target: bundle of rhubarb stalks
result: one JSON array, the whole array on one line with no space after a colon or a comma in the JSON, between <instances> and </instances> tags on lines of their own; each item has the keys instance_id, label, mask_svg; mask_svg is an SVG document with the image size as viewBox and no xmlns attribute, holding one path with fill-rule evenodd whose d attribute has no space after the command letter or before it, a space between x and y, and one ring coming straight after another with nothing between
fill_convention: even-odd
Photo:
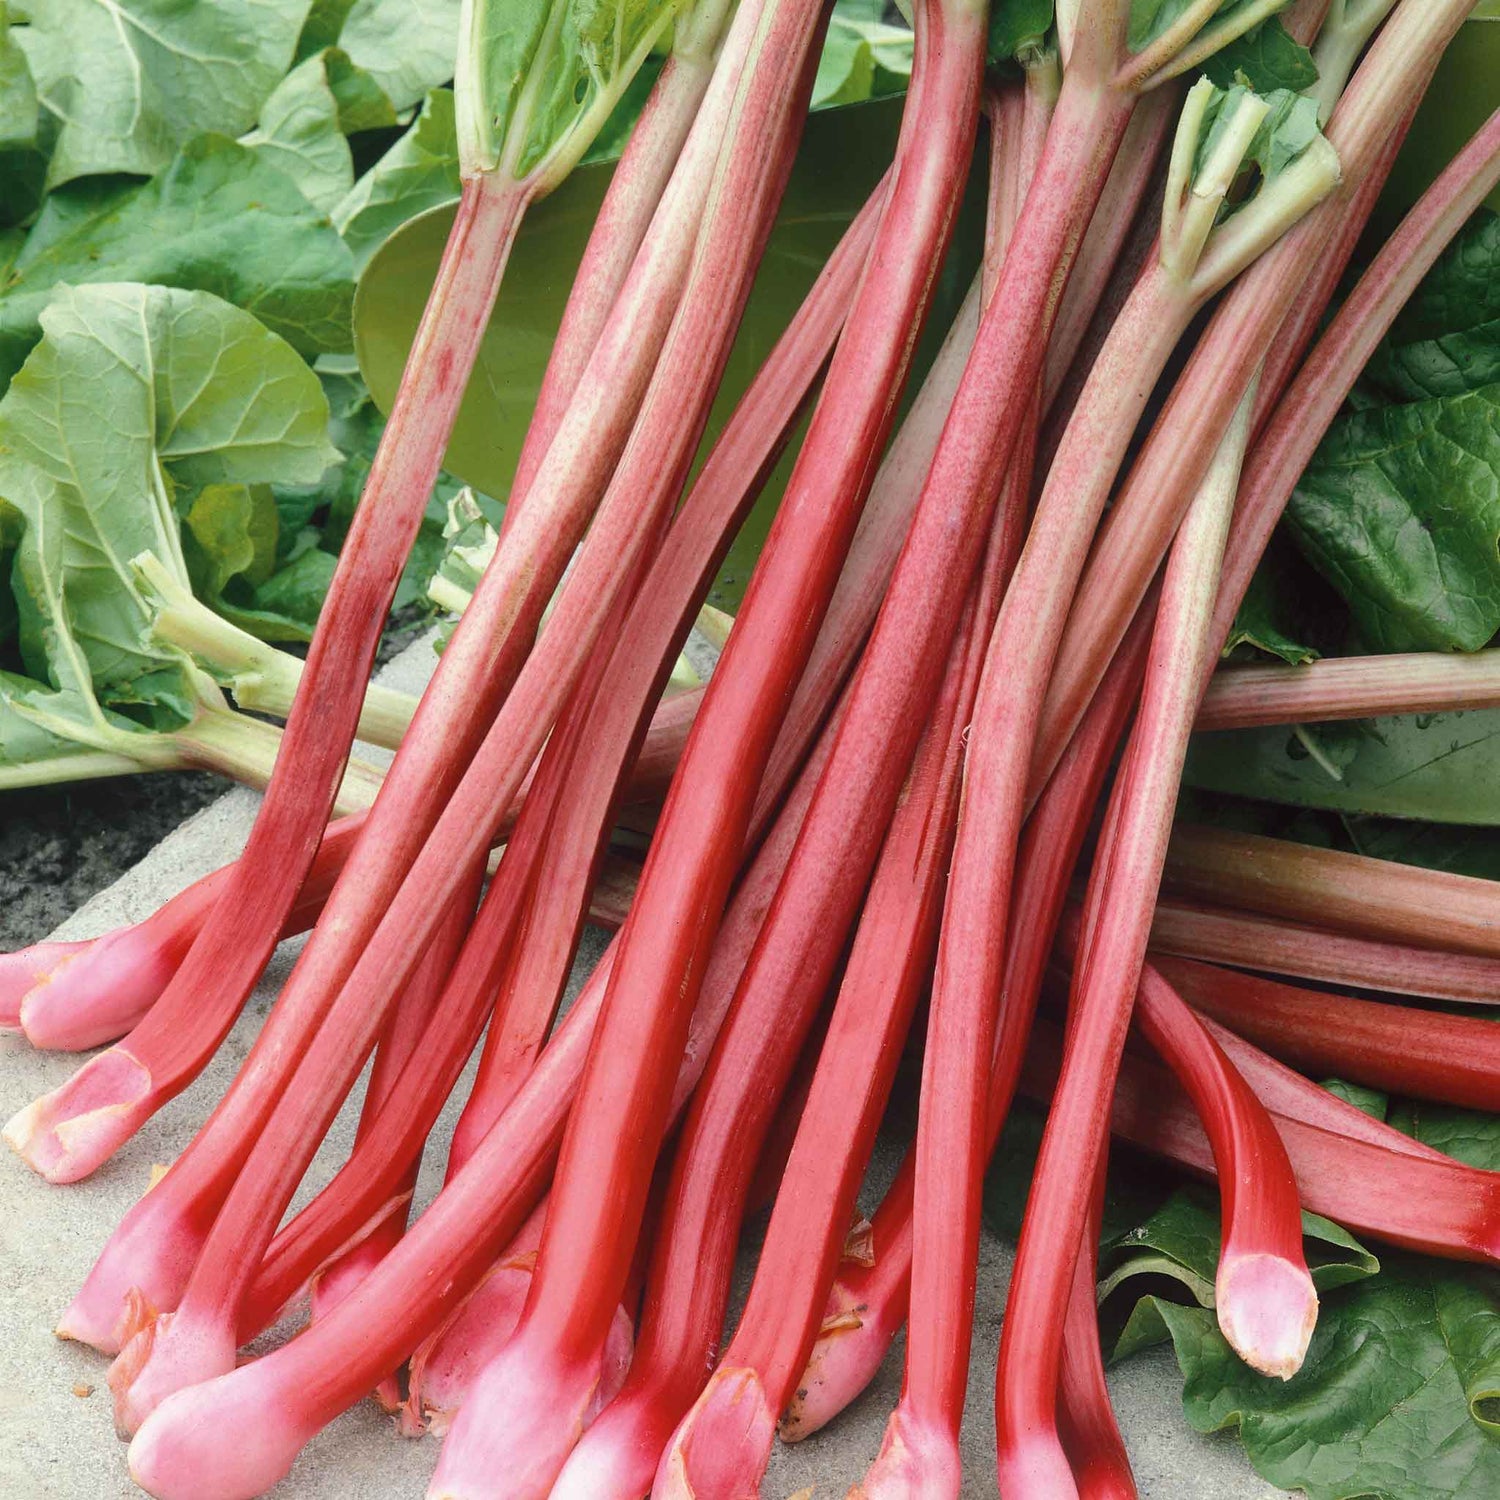
<instances>
[{"instance_id":1,"label":"bundle of rhubarb stalks","mask_svg":"<svg viewBox=\"0 0 1500 1500\"><path fill-rule=\"evenodd\" d=\"M0 959L5 1018L39 1046L103 1049L11 1121L5 1135L31 1168L59 1185L86 1178L206 1069L283 937L308 938L232 1087L107 1241L57 1331L102 1350L133 1479L159 1500L247 1500L278 1483L314 1434L373 1391L406 1432L439 1431L434 1500L756 1495L777 1437L802 1440L856 1400L905 1328L903 1389L859 1496L967 1495L959 1445L974 1320L985 1172L1018 1094L1046 1110L994 1371L999 1488L1008 1500L1136 1493L1105 1380L1095 1286L1111 1139L1217 1183L1218 1248L1205 1314L1244 1368L1286 1381L1304 1365L1320 1314L1303 1210L1396 1251L1493 1266L1500 1258L1500 1175L1459 1161L1312 1082L1320 1077L1476 1110L1500 1109L1500 1031L1449 1004L1500 1000L1500 887L1484 879L1174 820L1190 732L1500 705L1493 665L1423 656L1218 668L1252 576L1301 475L1399 313L1500 179L1500 113L1467 144L1382 244L1366 228L1415 111L1474 0L948 0L914 0L914 59L893 161L707 452L704 430L798 148L829 16L821 0L470 1L456 68L462 199L245 851L135 927ZM550 359L492 556L369 808L330 822L379 638L525 213L577 164L651 52L668 51L595 222ZM806 418L790 481L707 686L669 694L673 667L736 532ZM928 371L912 372L972 177L988 194L981 269ZM413 1216L413 1187L430 1131L477 1051L441 1192ZM860 1193L883 1118L909 1092L917 1123L905 1164L876 1204ZM285 1217L314 1153L364 1078L354 1151L307 1206ZM618 929L575 1002L558 1014L585 924ZM726 1329L732 1272L747 1223L764 1230L747 1303ZM1298 91L1265 76L1288 51L1316 60L1316 82ZM290 1312L307 1325L263 1358L238 1352Z\"/></svg>"}]
</instances>

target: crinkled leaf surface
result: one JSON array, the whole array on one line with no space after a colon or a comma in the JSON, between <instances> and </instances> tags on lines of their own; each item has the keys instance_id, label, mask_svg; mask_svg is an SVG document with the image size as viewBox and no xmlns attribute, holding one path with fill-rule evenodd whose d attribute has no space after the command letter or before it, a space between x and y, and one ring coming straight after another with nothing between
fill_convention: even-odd
<instances>
[{"instance_id":1,"label":"crinkled leaf surface","mask_svg":"<svg viewBox=\"0 0 1500 1500\"><path fill-rule=\"evenodd\" d=\"M1279 89L1301 92L1316 82L1319 74L1311 51L1291 36L1278 17L1272 16L1229 43L1206 60L1203 71L1214 82L1225 89L1238 80L1261 92Z\"/></svg>"},{"instance_id":2,"label":"crinkled leaf surface","mask_svg":"<svg viewBox=\"0 0 1500 1500\"><path fill-rule=\"evenodd\" d=\"M911 73L914 37L909 27L887 24L881 0L838 0L832 14L814 85L813 108L859 102L904 90Z\"/></svg>"},{"instance_id":3,"label":"crinkled leaf surface","mask_svg":"<svg viewBox=\"0 0 1500 1500\"><path fill-rule=\"evenodd\" d=\"M427 98L415 123L357 182L333 212L333 219L353 254L356 268L362 270L372 255L397 228L420 213L456 198L460 188L453 95L450 89L436 89Z\"/></svg>"},{"instance_id":4,"label":"crinkled leaf surface","mask_svg":"<svg viewBox=\"0 0 1500 1500\"><path fill-rule=\"evenodd\" d=\"M124 279L208 291L254 313L258 320L306 354L349 348L353 262L335 230L286 175L246 147L222 137L206 135L189 142L160 176L123 191L109 190L97 206L68 214L62 221L41 219L17 260L14 276L0 295L0 391L39 336L39 317L59 284ZM69 195L53 194L49 205Z\"/></svg>"},{"instance_id":5,"label":"crinkled leaf surface","mask_svg":"<svg viewBox=\"0 0 1500 1500\"><path fill-rule=\"evenodd\" d=\"M1500 384L1462 394L1352 413L1336 421L1299 483L1287 512L1291 531L1306 555L1348 601L1364 638L1374 650L1479 649L1500 630Z\"/></svg>"},{"instance_id":6,"label":"crinkled leaf surface","mask_svg":"<svg viewBox=\"0 0 1500 1500\"><path fill-rule=\"evenodd\" d=\"M147 609L130 572L130 560L146 550L179 570L183 567L174 494L195 492L207 485L305 480L321 472L334 456L326 440L327 405L316 377L291 348L246 313L206 293L124 284L62 289L42 316L44 337L0 403L0 491L26 525L16 557L22 651L31 677L48 682L68 702L165 702L178 709L186 694L179 661L142 643Z\"/></svg>"},{"instance_id":7,"label":"crinkled leaf surface","mask_svg":"<svg viewBox=\"0 0 1500 1500\"><path fill-rule=\"evenodd\" d=\"M262 106L257 129L243 137L241 142L290 177L312 204L326 212L336 206L354 185L353 157L341 126L339 102L330 83L326 53L313 56L298 64L281 82Z\"/></svg>"},{"instance_id":8,"label":"crinkled leaf surface","mask_svg":"<svg viewBox=\"0 0 1500 1500\"><path fill-rule=\"evenodd\" d=\"M44 0L21 35L41 99L61 123L48 174L49 187L89 174L123 172L149 175L163 168L186 140L204 129L238 136L254 126L261 106L289 69L309 0L215 0L211 3L185 3L181 0Z\"/></svg>"},{"instance_id":9,"label":"crinkled leaf surface","mask_svg":"<svg viewBox=\"0 0 1500 1500\"><path fill-rule=\"evenodd\" d=\"M1394 1254L1384 1257L1382 1274L1326 1297L1305 1365L1288 1383L1258 1375L1236 1358L1207 1311L1154 1300L1154 1308L1169 1332L1185 1377L1184 1404L1191 1423L1205 1433L1236 1427L1252 1462L1263 1478L1318 1500L1452 1500L1500 1493L1500 1287L1493 1274Z\"/></svg>"},{"instance_id":10,"label":"crinkled leaf surface","mask_svg":"<svg viewBox=\"0 0 1500 1500\"><path fill-rule=\"evenodd\" d=\"M333 37L343 52L375 80L398 111L409 109L423 100L430 90L453 79L456 58L461 0L354 0Z\"/></svg>"},{"instance_id":11,"label":"crinkled leaf surface","mask_svg":"<svg viewBox=\"0 0 1500 1500\"><path fill-rule=\"evenodd\" d=\"M1364 372L1363 381L1391 400L1410 401L1439 396L1455 396L1500 382L1500 214L1482 207L1440 258L1401 313Z\"/></svg>"}]
</instances>

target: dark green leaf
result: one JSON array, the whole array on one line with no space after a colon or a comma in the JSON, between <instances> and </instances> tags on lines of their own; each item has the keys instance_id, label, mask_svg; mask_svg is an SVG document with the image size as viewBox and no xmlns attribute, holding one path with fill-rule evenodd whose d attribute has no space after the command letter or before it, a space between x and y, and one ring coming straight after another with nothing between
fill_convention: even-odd
<instances>
[{"instance_id":1,"label":"dark green leaf","mask_svg":"<svg viewBox=\"0 0 1500 1500\"><path fill-rule=\"evenodd\" d=\"M1311 51L1290 36L1279 18L1272 16L1217 52L1205 62L1204 71L1213 82L1226 89L1239 80L1259 92L1278 90L1303 91L1317 81L1319 75Z\"/></svg>"},{"instance_id":2,"label":"dark green leaf","mask_svg":"<svg viewBox=\"0 0 1500 1500\"><path fill-rule=\"evenodd\" d=\"M227 0L190 4L177 0L45 0L22 35L41 100L61 123L47 178L51 186L96 173L125 172L148 176L164 167L188 138L206 129L236 136L253 127L262 104L288 70L309 0Z\"/></svg>"},{"instance_id":3,"label":"dark green leaf","mask_svg":"<svg viewBox=\"0 0 1500 1500\"><path fill-rule=\"evenodd\" d=\"M1392 399L1409 401L1436 396L1454 396L1500 382L1500 214L1482 207L1439 259L1399 316L1367 367L1364 378Z\"/></svg>"},{"instance_id":4,"label":"dark green leaf","mask_svg":"<svg viewBox=\"0 0 1500 1500\"><path fill-rule=\"evenodd\" d=\"M313 0L297 42L296 59L300 61L337 43L346 18L355 0Z\"/></svg>"},{"instance_id":5,"label":"dark green leaf","mask_svg":"<svg viewBox=\"0 0 1500 1500\"><path fill-rule=\"evenodd\" d=\"M1301 736L1285 727L1195 735L1183 779L1193 787L1312 808L1459 824L1488 825L1500 824L1500 711L1476 711L1454 715L1393 717L1359 723L1313 726Z\"/></svg>"},{"instance_id":6,"label":"dark green leaf","mask_svg":"<svg viewBox=\"0 0 1500 1500\"><path fill-rule=\"evenodd\" d=\"M421 102L432 89L453 79L462 0L357 0L348 10L336 37L341 50L376 82L398 111L406 111Z\"/></svg>"},{"instance_id":7,"label":"dark green leaf","mask_svg":"<svg viewBox=\"0 0 1500 1500\"><path fill-rule=\"evenodd\" d=\"M39 316L58 284L129 280L207 291L254 312L261 322L306 354L348 348L353 261L334 230L287 177L241 145L218 136L201 136L187 144L162 175L125 193L109 192L106 207L95 213L70 213L64 224L40 222L17 262L16 274L0 298L0 391L39 337Z\"/></svg>"},{"instance_id":8,"label":"dark green leaf","mask_svg":"<svg viewBox=\"0 0 1500 1500\"><path fill-rule=\"evenodd\" d=\"M1380 1091L1334 1079L1323 1081L1321 1086L1334 1095L1374 1119L1385 1122L1389 1112L1389 1097Z\"/></svg>"},{"instance_id":9,"label":"dark green leaf","mask_svg":"<svg viewBox=\"0 0 1500 1500\"><path fill-rule=\"evenodd\" d=\"M1456 827L1442 824L1360 817L1346 819L1355 850L1373 857L1500 881L1500 842L1489 829Z\"/></svg>"},{"instance_id":10,"label":"dark green leaf","mask_svg":"<svg viewBox=\"0 0 1500 1500\"><path fill-rule=\"evenodd\" d=\"M1286 1383L1251 1372L1230 1350L1208 1312L1157 1301L1154 1308L1169 1330L1185 1379L1184 1402L1190 1421L1202 1432L1236 1428L1257 1471L1268 1481L1321 1500L1379 1497L1383 1500L1452 1500L1500 1493L1500 1451L1495 1420L1500 1388L1500 1307L1492 1274L1394 1255L1386 1257L1381 1275L1326 1298L1303 1370Z\"/></svg>"},{"instance_id":11,"label":"dark green leaf","mask_svg":"<svg viewBox=\"0 0 1500 1500\"><path fill-rule=\"evenodd\" d=\"M390 128L398 124L397 113L391 101L373 76L355 63L339 48L329 48L324 58L328 84L337 103L339 128L347 135L370 130Z\"/></svg>"},{"instance_id":12,"label":"dark green leaf","mask_svg":"<svg viewBox=\"0 0 1500 1500\"><path fill-rule=\"evenodd\" d=\"M1375 650L1479 649L1500 630L1500 389L1499 385L1464 394L1354 413L1337 420L1300 481L1287 512L1292 532L1306 555L1348 601L1364 637Z\"/></svg>"},{"instance_id":13,"label":"dark green leaf","mask_svg":"<svg viewBox=\"0 0 1500 1500\"><path fill-rule=\"evenodd\" d=\"M372 255L399 226L428 209L452 201L460 191L453 93L441 88L429 95L416 122L367 173L363 175L332 215L353 255L356 270L362 270Z\"/></svg>"},{"instance_id":14,"label":"dark green leaf","mask_svg":"<svg viewBox=\"0 0 1500 1500\"><path fill-rule=\"evenodd\" d=\"M319 549L310 549L283 568L252 593L248 608L225 609L226 616L265 640L310 640L323 602L337 565L336 557Z\"/></svg>"},{"instance_id":15,"label":"dark green leaf","mask_svg":"<svg viewBox=\"0 0 1500 1500\"><path fill-rule=\"evenodd\" d=\"M1132 52L1139 52L1163 35L1191 9L1197 4L1199 0L1132 0L1127 44ZM1233 31L1236 19L1260 8L1259 0L1221 0L1208 24L1217 28L1226 27Z\"/></svg>"},{"instance_id":16,"label":"dark green leaf","mask_svg":"<svg viewBox=\"0 0 1500 1500\"><path fill-rule=\"evenodd\" d=\"M1308 639L1314 632L1307 608L1306 576L1312 572L1278 531L1253 576L1225 646L1225 656L1244 646L1296 665L1315 660L1321 653ZM1314 585L1327 591L1314 574Z\"/></svg>"},{"instance_id":17,"label":"dark green leaf","mask_svg":"<svg viewBox=\"0 0 1500 1500\"><path fill-rule=\"evenodd\" d=\"M992 65L1002 65L1043 44L1053 25L1055 6L1054 0L996 0L991 7L987 56Z\"/></svg>"},{"instance_id":18,"label":"dark green leaf","mask_svg":"<svg viewBox=\"0 0 1500 1500\"><path fill-rule=\"evenodd\" d=\"M5 4L0 0L0 227L25 221L41 202L47 170L48 146L43 133L51 118L43 119L27 58L9 30Z\"/></svg>"},{"instance_id":19,"label":"dark green leaf","mask_svg":"<svg viewBox=\"0 0 1500 1500\"><path fill-rule=\"evenodd\" d=\"M1487 1171L1500 1171L1500 1116L1426 1102L1403 1101L1390 1112L1390 1123L1425 1144L1471 1166Z\"/></svg>"}]
</instances>

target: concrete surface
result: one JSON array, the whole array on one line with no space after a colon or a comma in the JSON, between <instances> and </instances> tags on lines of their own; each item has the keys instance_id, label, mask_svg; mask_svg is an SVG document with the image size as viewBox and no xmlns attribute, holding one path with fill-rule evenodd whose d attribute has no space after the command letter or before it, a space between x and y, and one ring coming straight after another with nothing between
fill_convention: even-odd
<instances>
[{"instance_id":1,"label":"concrete surface","mask_svg":"<svg viewBox=\"0 0 1500 1500\"><path fill-rule=\"evenodd\" d=\"M0 1495L12 1500L124 1500L138 1493L126 1476L122 1448L112 1431L105 1361L90 1350L56 1341L49 1330L114 1225L145 1186L152 1164L172 1160L228 1084L294 960L297 944L286 944L211 1068L91 1180L68 1188L50 1188L13 1161L0 1164L4 1209L0 1232L5 1291L0 1296L0 1384L8 1398L0 1409ZM1130 1361L1110 1378L1142 1495L1150 1500L1272 1500L1281 1493L1256 1478L1233 1438L1205 1439L1191 1432L1180 1410L1180 1378L1170 1357L1159 1352ZM422 1496L436 1456L435 1440L403 1441L370 1403L340 1418L306 1450L291 1479L273 1492L279 1500L379 1500ZM85 937L145 916L187 883L223 863L244 841L257 798L237 789L198 814L118 881L60 926L58 937ZM877 1382L838 1423L806 1444L778 1449L762 1493L779 1498L813 1485L819 1496L841 1497L873 1456L900 1385L899 1344ZM985 1241L966 1440L966 1496L993 1496L992 1379L1010 1251L996 1240ZM0 1119L67 1076L77 1060L33 1052L10 1037L0 1040ZM309 1174L299 1202L322 1186L349 1150L357 1111L345 1109ZM393 685L416 688L433 665L430 649L419 643L382 674ZM424 1203L438 1188L444 1151L430 1150L418 1197ZM575 989L601 950L603 935L590 931L574 977ZM884 1144L871 1179L880 1183L894 1168L897 1145ZM445 1141L456 1111L451 1105L434 1139Z\"/></svg>"}]
</instances>

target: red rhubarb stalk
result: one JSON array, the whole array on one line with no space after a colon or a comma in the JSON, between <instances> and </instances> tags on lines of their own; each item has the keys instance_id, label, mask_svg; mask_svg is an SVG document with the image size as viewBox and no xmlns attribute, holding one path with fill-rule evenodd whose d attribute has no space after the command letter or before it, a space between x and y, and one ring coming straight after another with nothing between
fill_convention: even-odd
<instances>
[{"instance_id":1,"label":"red rhubarb stalk","mask_svg":"<svg viewBox=\"0 0 1500 1500\"><path fill-rule=\"evenodd\" d=\"M694 1450L709 1447L716 1472L756 1481L769 1460L773 1427L760 1421L730 1442L717 1425L726 1393L733 1404L779 1414L803 1365L855 1206L855 1197L931 960L962 765L962 746L986 640L1025 525L1030 489L1030 438L1023 434L999 503L983 571L953 640L938 702L903 722L927 727L897 807L845 800L881 755L911 756L911 735L844 730L830 764L684 1140L655 1261L638 1366L619 1401L576 1452L564 1477L581 1498L594 1474L609 1474L623 1494L656 1470L655 1456L673 1436L659 1473L675 1484L674 1464L699 1497L721 1492L700 1473ZM860 898L865 902L807 1107L776 1201L751 1294L735 1336L702 1396L701 1349L722 1327L735 1245L718 1206L745 1182L743 1138L765 1129L762 1088L784 1077L814 998L803 967L816 955L815 980L828 981ZM875 653L888 648L891 619L883 611L856 685L851 717L859 712ZM851 826L878 833L889 825L866 896L872 839L850 843ZM1025 174L1020 138L996 143L1010 154L1010 171ZM694 1412L671 1435L696 1395ZM991 223L1003 236L1009 215Z\"/></svg>"},{"instance_id":2,"label":"red rhubarb stalk","mask_svg":"<svg viewBox=\"0 0 1500 1500\"><path fill-rule=\"evenodd\" d=\"M922 11L939 91L918 86L910 93L889 196L864 283L839 344L773 533L708 692L656 836L629 923L578 1108L570 1119L532 1294L514 1341L482 1377L451 1431L434 1483L435 1495L547 1493L578 1436L597 1373L604 1314L616 1298L644 1199L650 1157L666 1123L665 1061L676 1055L705 946L722 912L727 875L749 822L752 791L830 595L892 418L967 172L978 103L982 25L965 3L955 13ZM737 746L734 774L705 773L714 740ZM970 70L965 101L951 70L956 63ZM549 1414L545 1430L535 1421L538 1408Z\"/></svg>"},{"instance_id":3,"label":"red rhubarb stalk","mask_svg":"<svg viewBox=\"0 0 1500 1500\"><path fill-rule=\"evenodd\" d=\"M1500 1028L1491 1021L1289 986L1260 976L1164 957L1155 964L1185 999L1197 1010L1302 1071L1314 1076L1339 1077L1376 1089L1491 1112L1500 1111Z\"/></svg>"},{"instance_id":4,"label":"red rhubarb stalk","mask_svg":"<svg viewBox=\"0 0 1500 1500\"><path fill-rule=\"evenodd\" d=\"M1221 1194L1221 1246L1215 1285L1215 1311L1221 1333L1245 1362L1263 1374L1289 1379L1301 1366L1316 1323L1318 1298L1305 1262L1297 1184L1272 1118L1213 1037L1168 986L1141 984L1135 1019L1144 1037L1169 1065L1189 1095L1211 1142Z\"/></svg>"},{"instance_id":5,"label":"red rhubarb stalk","mask_svg":"<svg viewBox=\"0 0 1500 1500\"><path fill-rule=\"evenodd\" d=\"M1153 922L1152 947L1159 952L1327 983L1439 1000L1490 1005L1500 1002L1500 963L1493 959L1352 937L1321 928L1214 908L1162 901Z\"/></svg>"},{"instance_id":6,"label":"red rhubarb stalk","mask_svg":"<svg viewBox=\"0 0 1500 1500\"><path fill-rule=\"evenodd\" d=\"M1275 340L1306 279L1303 271L1317 265L1348 220L1369 176L1386 157L1393 122L1402 120L1422 93L1441 54L1473 6L1468 0L1405 0L1374 43L1326 127L1343 175L1337 189L1280 240L1225 298L1132 469L1091 554L1047 690L1031 783L1040 787L1084 711L1105 665L1145 596L1229 419ZM1295 416L1315 444L1324 429L1303 408ZM1288 483L1288 495L1306 460Z\"/></svg>"},{"instance_id":7,"label":"red rhubarb stalk","mask_svg":"<svg viewBox=\"0 0 1500 1500\"><path fill-rule=\"evenodd\" d=\"M1212 90L1205 83L1191 93L1172 157L1159 253L1149 263L1096 364L1063 438L992 640L970 740L964 803L948 892L924 1066L924 1097L933 1100L918 1134L914 1307L902 1404L893 1418L885 1451L865 1483L869 1494L899 1493L920 1473L936 1493L956 1484L958 1427L966 1383L984 1146L985 1096L995 1032L1010 877L1022 816L1032 735L1051 663L1089 542L1150 389L1195 310L1307 204L1294 193L1272 193L1260 211L1216 229L1215 219L1264 114L1264 104L1243 96L1217 147L1201 165L1195 161ZM1129 94L1085 71L1067 74L1053 132L1067 119L1068 77L1081 81L1084 97L1118 115ZM1112 33L1097 39L1114 64L1123 41ZM1320 179L1315 152L1307 176Z\"/></svg>"},{"instance_id":8,"label":"red rhubarb stalk","mask_svg":"<svg viewBox=\"0 0 1500 1500\"><path fill-rule=\"evenodd\" d=\"M559 435L442 658L385 784L386 791L344 877L335 922L345 941L315 940L304 950L293 986L300 1003L279 1005L269 1032L292 1028L305 1009L321 1016L402 878L531 649L544 608L592 512L628 432L681 283L725 113L712 91L647 239ZM511 155L528 149L529 111L521 105L508 117L515 140L472 142L491 133L484 70L463 97L460 125L469 159L483 158L468 180L447 258L408 363L414 394L400 396L382 450L398 457L376 462L369 484L384 487L389 466L402 496L414 496L410 532L420 517L498 286L502 260L487 241L503 223L507 246L527 200L550 185L588 144L575 130L518 185L510 176ZM89 1063L66 1085L26 1109L9 1127L18 1150L47 1175L72 1181L92 1169L203 1068L238 1013L244 990L227 984L186 987L186 969L172 985L173 1004L156 1007L137 1034ZM256 1128L285 1078L274 1074L251 1084L242 1073L233 1111L249 1112ZM295 765L299 788L318 787L315 766L293 744L294 714L281 764ZM318 755L347 750L325 705L321 706ZM361 531L383 507L362 506L345 560L369 550ZM261 890L294 889L284 860L272 879L262 870ZM384 609L366 608L371 651ZM637 66L671 9L665 6L634 61ZM537 746L517 745L516 764L528 766ZM447 350L449 318L462 325L463 337ZM298 701L321 677L311 660ZM478 36L487 24L482 7L468 14ZM403 425L420 422L423 442L411 441ZM583 95L589 115L598 116L592 85ZM551 52L543 44L531 64L544 69ZM220 1110L214 1135L234 1130ZM268 1041L249 1073L267 1061ZM597 609L607 611L608 595L601 589ZM379 579L388 596L395 582Z\"/></svg>"},{"instance_id":9,"label":"red rhubarb stalk","mask_svg":"<svg viewBox=\"0 0 1500 1500\"><path fill-rule=\"evenodd\" d=\"M149 1418L131 1444L131 1474L158 1500L250 1500L287 1475L300 1449L327 1423L350 1406L452 1315L517 1232L542 1195L581 1076L618 950L618 940L605 954L512 1104L485 1138L467 1165L351 1297L285 1347L232 1373L176 1393ZM837 724L835 718L734 897L713 950L673 1091L672 1109L680 1110L697 1081L796 838ZM320 1248L316 1234L298 1234L305 1210L275 1243L247 1305L272 1318L318 1267L345 1246L342 1235ZM220 1423L239 1410L254 1423L255 1441L238 1449L228 1464L222 1443L207 1442L204 1422Z\"/></svg>"},{"instance_id":10,"label":"red rhubarb stalk","mask_svg":"<svg viewBox=\"0 0 1500 1500\"><path fill-rule=\"evenodd\" d=\"M0 959L0 972L17 974L13 989L3 989L29 1042L37 1048L80 1051L113 1042L138 1023L164 991L230 878L228 866L187 887L146 920L79 944L43 944ZM658 799L670 781L701 697L701 689L665 701L657 707L624 796L627 803ZM331 823L280 937L284 940L303 933L314 924L363 822L363 813ZM506 837L531 784L528 776L501 819L499 834ZM51 976L46 982L27 980L37 969Z\"/></svg>"},{"instance_id":11,"label":"red rhubarb stalk","mask_svg":"<svg viewBox=\"0 0 1500 1500\"><path fill-rule=\"evenodd\" d=\"M1500 957L1500 884L1489 880L1229 830L1184 825L1174 830L1165 879L1174 892L1207 902L1318 925L1363 936L1491 958Z\"/></svg>"}]
</instances>

